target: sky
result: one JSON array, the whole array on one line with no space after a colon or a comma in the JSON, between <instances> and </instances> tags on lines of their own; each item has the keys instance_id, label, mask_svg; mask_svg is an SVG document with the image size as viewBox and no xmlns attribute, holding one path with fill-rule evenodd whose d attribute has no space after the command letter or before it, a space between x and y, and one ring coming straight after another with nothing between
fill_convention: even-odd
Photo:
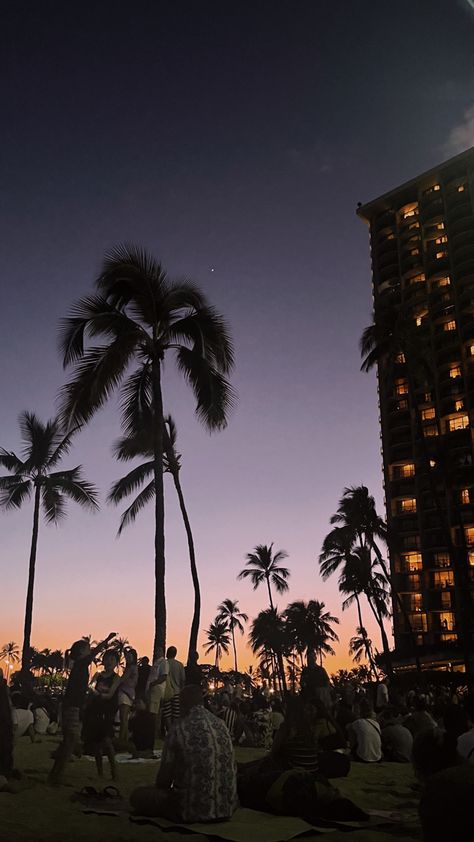
<instances>
[{"instance_id":1,"label":"sky","mask_svg":"<svg viewBox=\"0 0 474 842\"><path fill-rule=\"evenodd\" d=\"M165 365L164 403L177 422L183 486L195 539L203 595L202 630L213 620L218 603L230 596L252 619L266 604L266 594L235 578L255 545L270 542L289 553L290 593L277 599L280 609L295 599L320 599L341 621L336 658L327 659L328 671L350 665L346 647L357 623L353 610L342 613L336 580L321 582L316 558L344 487L366 483L384 512L375 375L361 374L357 340L372 316L368 230L355 214L357 202L363 203L474 144L474 9L469 0L347 0L150 2L17 2L2 4L2 129L0 369L0 446L19 451L18 412L28 408L45 420L55 414L57 393L65 378L57 348L58 323L78 297L90 293L105 250L122 240L143 245L163 263L171 277L195 279L231 326L237 361L232 381L240 396L225 431L210 436L194 416L193 397L170 358ZM62 649L85 633L99 639L113 629L130 640L142 654L151 654L153 631L153 510L146 511L117 539L120 511L105 504L108 488L125 470L112 459L111 444L121 432L117 403L113 398L78 437L64 468L80 465L101 491L102 510L94 516L70 505L68 518L59 527L40 525L32 645ZM0 642L21 641L32 515L32 505L0 515ZM185 656L193 599L185 535L169 476L166 480L166 531L168 638ZM239 641L240 667L248 668L252 653ZM367 628L379 643L367 614Z\"/></svg>"}]
</instances>

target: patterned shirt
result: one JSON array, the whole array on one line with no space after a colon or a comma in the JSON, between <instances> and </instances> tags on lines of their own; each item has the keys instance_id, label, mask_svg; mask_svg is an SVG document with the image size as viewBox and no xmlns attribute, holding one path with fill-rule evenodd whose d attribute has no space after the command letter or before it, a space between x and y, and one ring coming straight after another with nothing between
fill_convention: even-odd
<instances>
[{"instance_id":1,"label":"patterned shirt","mask_svg":"<svg viewBox=\"0 0 474 842\"><path fill-rule=\"evenodd\" d=\"M225 723L201 706L192 707L188 715L178 720L165 739L163 748L162 763L163 769L168 771L173 783L173 792L181 821L187 822L206 821L230 818L237 805L236 774L236 766L231 739Z\"/></svg>"}]
</instances>

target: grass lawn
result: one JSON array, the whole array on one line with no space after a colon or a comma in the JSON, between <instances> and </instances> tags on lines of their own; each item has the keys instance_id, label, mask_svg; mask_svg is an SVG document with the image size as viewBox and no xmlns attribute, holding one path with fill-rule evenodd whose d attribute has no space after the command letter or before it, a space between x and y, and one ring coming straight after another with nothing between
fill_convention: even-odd
<instances>
[{"instance_id":1,"label":"grass lawn","mask_svg":"<svg viewBox=\"0 0 474 842\"><path fill-rule=\"evenodd\" d=\"M46 785L46 777L51 765L50 753L57 744L57 738L46 737L41 744L31 744L27 738L20 739L15 752L15 764L25 775L28 788L15 794L0 793L0 842L97 842L150 842L159 839L167 842L204 841L205 836L171 831L163 832L152 826L133 826L127 816L113 817L84 815L82 805L70 801L71 794L87 785L98 787L111 783L107 778L101 783L96 776L95 764L83 758L68 765L64 786L53 788ZM413 817L416 811L418 797L412 787L415 781L410 766L384 763L372 765L357 764L353 766L348 778L336 782L342 794L351 798L362 808L375 810L398 811L408 817L402 821L374 829L357 830L349 834L338 831L329 833L331 842L342 840L354 842L386 842L396 839L400 842L410 842L421 839L418 823ZM153 782L158 764L128 765L119 766L120 779L117 784L123 796L127 797L136 786ZM245 761L260 755L258 751L247 749L237 749L237 760ZM258 825L251 834L249 827L249 842L258 842ZM317 838L314 834L303 838Z\"/></svg>"}]
</instances>

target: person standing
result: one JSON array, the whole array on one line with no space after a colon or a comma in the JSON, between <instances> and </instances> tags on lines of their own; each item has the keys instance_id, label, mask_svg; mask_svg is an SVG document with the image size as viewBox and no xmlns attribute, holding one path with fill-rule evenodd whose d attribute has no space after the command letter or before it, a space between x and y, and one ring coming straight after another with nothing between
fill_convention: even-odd
<instances>
[{"instance_id":1,"label":"person standing","mask_svg":"<svg viewBox=\"0 0 474 842\"><path fill-rule=\"evenodd\" d=\"M122 675L118 695L118 701L120 720L120 740L122 743L128 740L128 722L131 708L135 699L135 695L138 676L137 653L135 649L129 648L124 652L125 660L125 668Z\"/></svg>"},{"instance_id":2,"label":"person standing","mask_svg":"<svg viewBox=\"0 0 474 842\"><path fill-rule=\"evenodd\" d=\"M116 650L111 649L105 652L102 661L105 670L98 674L94 680L95 686L84 712L84 743L89 746L95 757L97 770L99 777L103 777L103 753L108 757L112 778L116 781L117 775L113 742L114 734L114 723L118 705L118 694L121 678L116 671L118 665L119 657Z\"/></svg>"},{"instance_id":3,"label":"person standing","mask_svg":"<svg viewBox=\"0 0 474 842\"><path fill-rule=\"evenodd\" d=\"M116 636L116 632L112 632L92 650L87 639L79 640L73 643L69 651L69 659L72 665L62 705L62 726L63 740L56 753L55 762L49 776L49 782L54 785L59 783L63 771L76 746L80 742L81 730L81 717L88 690L90 665L99 653L106 648L111 640Z\"/></svg>"},{"instance_id":4,"label":"person standing","mask_svg":"<svg viewBox=\"0 0 474 842\"><path fill-rule=\"evenodd\" d=\"M176 647L172 646L167 649L166 656L168 667L168 674L167 685L165 689L163 708L163 719L165 727L167 731L180 716L180 694L186 683L186 679L184 665L176 659L177 651Z\"/></svg>"},{"instance_id":5,"label":"person standing","mask_svg":"<svg viewBox=\"0 0 474 842\"><path fill-rule=\"evenodd\" d=\"M160 718L169 670L168 663L164 656L164 650L159 647L156 651L156 657L150 670L146 688L146 695L148 710L154 717L155 725L155 734L158 733L160 725Z\"/></svg>"}]
</instances>

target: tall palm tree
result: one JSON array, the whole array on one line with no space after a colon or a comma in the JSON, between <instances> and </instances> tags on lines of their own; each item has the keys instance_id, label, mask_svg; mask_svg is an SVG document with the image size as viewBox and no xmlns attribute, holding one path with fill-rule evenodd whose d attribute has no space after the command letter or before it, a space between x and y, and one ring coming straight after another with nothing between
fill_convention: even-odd
<instances>
[{"instance_id":1,"label":"tall palm tree","mask_svg":"<svg viewBox=\"0 0 474 842\"><path fill-rule=\"evenodd\" d=\"M69 499L93 511L98 509L97 492L94 486L83 478L81 465L69 470L54 470L71 447L74 429L65 434L57 417L43 424L34 413L24 412L18 417L23 447L22 458L0 447L0 464L12 473L0 478L0 506L7 510L18 508L33 495L33 526L30 553L22 655L22 670L28 669L33 610L34 586L40 515L41 510L47 523L57 523L66 515L65 500Z\"/></svg>"},{"instance_id":2,"label":"tall palm tree","mask_svg":"<svg viewBox=\"0 0 474 842\"><path fill-rule=\"evenodd\" d=\"M118 504L125 497L141 488L138 494L122 515L119 528L119 535L126 525L134 521L140 510L154 497L155 491L153 476L154 469L153 452L153 426L152 417L147 415L145 424L135 433L120 438L114 445L115 456L123 462L139 457L144 457L147 461L137 466L113 485L108 497L108 501ZM179 503L187 538L191 572L194 590L194 608L188 650L188 661L197 648L197 643L200 621L201 599L193 535L180 479L181 457L176 448L177 428L172 416L168 415L164 418L163 439L163 470L172 476Z\"/></svg>"},{"instance_id":3,"label":"tall palm tree","mask_svg":"<svg viewBox=\"0 0 474 842\"><path fill-rule=\"evenodd\" d=\"M228 627L226 623L217 616L213 623L212 622L205 633L207 637L207 645L204 652L208 655L211 651L215 651L215 665L217 672L219 669L219 664L223 653L227 654L229 651L230 643L230 639L228 631Z\"/></svg>"},{"instance_id":4,"label":"tall palm tree","mask_svg":"<svg viewBox=\"0 0 474 842\"><path fill-rule=\"evenodd\" d=\"M281 566L281 562L289 556L285 550L280 550L273 554L273 542L269 545L257 545L252 553L246 554L246 567L238 575L238 579L250 577L255 591L264 581L267 585L270 607L274 611L274 606L271 589L272 584L280 595L290 589L287 580L290 575L289 569Z\"/></svg>"},{"instance_id":5,"label":"tall palm tree","mask_svg":"<svg viewBox=\"0 0 474 842\"><path fill-rule=\"evenodd\" d=\"M234 667L236 672L238 671L237 662L237 655L235 637L235 628L243 635L244 631L243 623L248 622L248 615L239 611L238 604L238 600L232 600L227 597L218 607L218 619L223 620L231 633L234 656Z\"/></svg>"},{"instance_id":6,"label":"tall palm tree","mask_svg":"<svg viewBox=\"0 0 474 842\"><path fill-rule=\"evenodd\" d=\"M10 674L12 665L19 662L19 647L14 641L10 641L4 645L0 652L0 659L4 659L7 663L7 670L6 681L8 685Z\"/></svg>"},{"instance_id":7,"label":"tall palm tree","mask_svg":"<svg viewBox=\"0 0 474 842\"><path fill-rule=\"evenodd\" d=\"M325 611L325 603L310 599L307 603L302 600L291 603L287 608L285 612L288 634L293 638L308 652L313 652L318 656L321 664L324 655L335 654L330 642L337 642L339 638L331 625L339 624L338 618Z\"/></svg>"},{"instance_id":8,"label":"tall palm tree","mask_svg":"<svg viewBox=\"0 0 474 842\"><path fill-rule=\"evenodd\" d=\"M164 538L163 423L162 370L165 358L174 353L178 370L192 387L196 401L196 414L210 431L226 427L228 412L233 403L234 393L226 378L234 364L232 343L225 321L209 303L199 288L191 282L170 282L162 265L143 250L134 246L120 245L106 255L96 286L97 292L79 301L63 324L61 344L64 366L74 365L74 378L62 389L62 417L69 423L86 423L116 389L121 389L122 427L126 435L136 433L142 425L145 416L153 418L153 475L155 506L155 628L154 654L166 644L165 549ZM102 337L103 344L85 346L85 337Z\"/></svg>"},{"instance_id":9,"label":"tall palm tree","mask_svg":"<svg viewBox=\"0 0 474 842\"><path fill-rule=\"evenodd\" d=\"M249 634L249 639L253 653L259 654L262 660L270 660L276 663L278 676L282 691L286 693L286 681L283 657L285 652L290 649L283 614L279 614L275 608L271 607L260 612L252 622Z\"/></svg>"}]
</instances>

